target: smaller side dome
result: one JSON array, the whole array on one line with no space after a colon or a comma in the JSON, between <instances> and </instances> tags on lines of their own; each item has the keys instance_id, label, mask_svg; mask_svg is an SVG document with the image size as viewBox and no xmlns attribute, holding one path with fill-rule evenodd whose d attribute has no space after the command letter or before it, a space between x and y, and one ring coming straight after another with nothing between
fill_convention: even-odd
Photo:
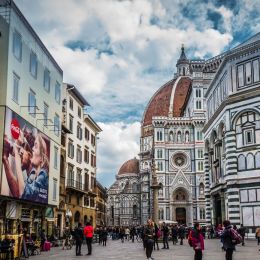
<instances>
[{"instance_id":1,"label":"smaller side dome","mask_svg":"<svg viewBox=\"0 0 260 260\"><path fill-rule=\"evenodd\" d=\"M121 167L118 173L118 175L122 175L130 173L133 173L138 174L139 172L139 160L135 158L133 159L131 159L125 162Z\"/></svg>"}]
</instances>

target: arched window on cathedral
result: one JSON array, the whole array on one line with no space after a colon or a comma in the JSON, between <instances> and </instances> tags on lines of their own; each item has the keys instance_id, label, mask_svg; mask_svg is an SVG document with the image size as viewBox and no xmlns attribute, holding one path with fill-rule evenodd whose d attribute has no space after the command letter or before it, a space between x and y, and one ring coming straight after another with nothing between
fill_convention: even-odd
<instances>
[{"instance_id":1,"label":"arched window on cathedral","mask_svg":"<svg viewBox=\"0 0 260 260\"><path fill-rule=\"evenodd\" d=\"M199 193L200 195L204 195L204 184L202 183L200 183L199 188Z\"/></svg>"},{"instance_id":2,"label":"arched window on cathedral","mask_svg":"<svg viewBox=\"0 0 260 260\"><path fill-rule=\"evenodd\" d=\"M205 209L204 208L200 208L200 219L203 219L201 220L205 219Z\"/></svg>"},{"instance_id":3,"label":"arched window on cathedral","mask_svg":"<svg viewBox=\"0 0 260 260\"><path fill-rule=\"evenodd\" d=\"M238 157L238 169L239 171L247 169L246 168L246 159L244 155L242 154L241 153Z\"/></svg>"},{"instance_id":4,"label":"arched window on cathedral","mask_svg":"<svg viewBox=\"0 0 260 260\"><path fill-rule=\"evenodd\" d=\"M255 162L256 168L260 168L260 152L257 152L255 155Z\"/></svg>"},{"instance_id":5,"label":"arched window on cathedral","mask_svg":"<svg viewBox=\"0 0 260 260\"><path fill-rule=\"evenodd\" d=\"M133 218L137 218L137 205L133 205Z\"/></svg>"},{"instance_id":6,"label":"arched window on cathedral","mask_svg":"<svg viewBox=\"0 0 260 260\"><path fill-rule=\"evenodd\" d=\"M160 216L158 216L160 220L164 220L164 211L161 207L159 210L159 214L158 215Z\"/></svg>"},{"instance_id":7,"label":"arched window on cathedral","mask_svg":"<svg viewBox=\"0 0 260 260\"><path fill-rule=\"evenodd\" d=\"M173 141L173 132L171 130L169 133L169 141Z\"/></svg>"},{"instance_id":8,"label":"arched window on cathedral","mask_svg":"<svg viewBox=\"0 0 260 260\"><path fill-rule=\"evenodd\" d=\"M132 189L133 193L139 192L138 191L138 187L137 183L134 182L132 185Z\"/></svg>"},{"instance_id":9,"label":"arched window on cathedral","mask_svg":"<svg viewBox=\"0 0 260 260\"><path fill-rule=\"evenodd\" d=\"M255 167L254 159L254 155L251 153L249 153L246 158L246 161L247 169L254 169Z\"/></svg>"}]
</instances>

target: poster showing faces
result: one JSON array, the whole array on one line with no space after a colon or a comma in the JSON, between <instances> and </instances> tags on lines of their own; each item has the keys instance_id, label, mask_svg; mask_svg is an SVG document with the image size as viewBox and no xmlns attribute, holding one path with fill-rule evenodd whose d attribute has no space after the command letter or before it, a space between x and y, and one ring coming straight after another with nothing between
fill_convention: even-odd
<instances>
[{"instance_id":1,"label":"poster showing faces","mask_svg":"<svg viewBox=\"0 0 260 260\"><path fill-rule=\"evenodd\" d=\"M48 202L48 179L49 171L50 149L50 139L36 128L22 118L17 114L8 108L7 107L5 118L5 126L3 142L2 167L2 175L0 181L1 195L25 200L47 204Z\"/></svg>"}]
</instances>

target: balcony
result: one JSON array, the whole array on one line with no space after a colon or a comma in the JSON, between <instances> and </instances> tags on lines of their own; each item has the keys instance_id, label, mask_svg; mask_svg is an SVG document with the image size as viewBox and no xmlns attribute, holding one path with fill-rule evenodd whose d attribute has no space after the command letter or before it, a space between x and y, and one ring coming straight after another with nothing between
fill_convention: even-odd
<instances>
[{"instance_id":1,"label":"balcony","mask_svg":"<svg viewBox=\"0 0 260 260\"><path fill-rule=\"evenodd\" d=\"M75 191L84 193L84 194L88 192L86 188L85 190L84 184L83 186L82 182L77 181L73 179L68 179L67 182L66 189L74 190Z\"/></svg>"}]
</instances>

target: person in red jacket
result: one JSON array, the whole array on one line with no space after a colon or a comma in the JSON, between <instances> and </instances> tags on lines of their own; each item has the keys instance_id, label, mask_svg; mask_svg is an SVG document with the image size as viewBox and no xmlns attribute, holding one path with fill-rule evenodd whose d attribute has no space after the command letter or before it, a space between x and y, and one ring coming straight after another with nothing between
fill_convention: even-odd
<instances>
[{"instance_id":1,"label":"person in red jacket","mask_svg":"<svg viewBox=\"0 0 260 260\"><path fill-rule=\"evenodd\" d=\"M85 227L84 230L84 234L86 238L86 241L88 249L88 254L86 255L91 255L92 251L92 242L94 230L91 224L88 222Z\"/></svg>"},{"instance_id":2,"label":"person in red jacket","mask_svg":"<svg viewBox=\"0 0 260 260\"><path fill-rule=\"evenodd\" d=\"M195 252L194 260L202 260L202 252L204 249L204 240L199 223L195 223L194 225L194 229L190 231L190 234L189 234L191 241L192 246Z\"/></svg>"}]
</instances>

